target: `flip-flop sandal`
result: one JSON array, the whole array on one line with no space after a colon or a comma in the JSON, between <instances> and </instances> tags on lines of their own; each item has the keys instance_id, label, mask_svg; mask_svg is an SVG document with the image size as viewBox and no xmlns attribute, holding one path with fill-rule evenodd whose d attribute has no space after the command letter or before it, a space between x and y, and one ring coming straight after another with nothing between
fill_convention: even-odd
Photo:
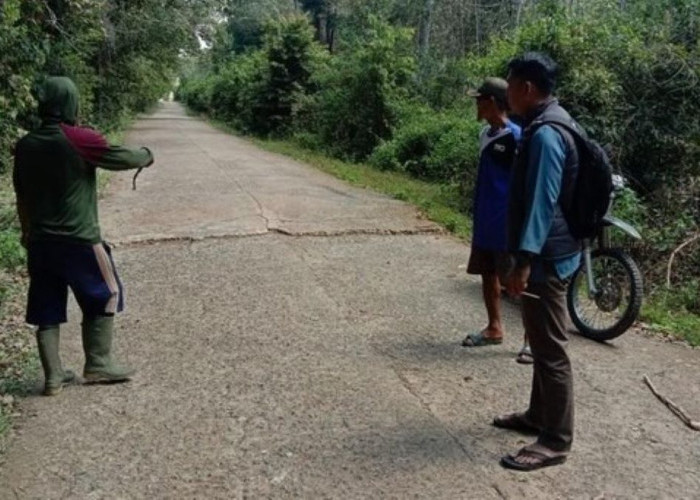
<instances>
[{"instance_id":1,"label":"flip-flop sandal","mask_svg":"<svg viewBox=\"0 0 700 500\"><path fill-rule=\"evenodd\" d=\"M514 413L505 415L498 416L493 419L492 425L495 427L518 432L523 434L534 435L538 435L540 431L536 426L527 421L527 420L522 413Z\"/></svg>"},{"instance_id":2,"label":"flip-flop sandal","mask_svg":"<svg viewBox=\"0 0 700 500\"><path fill-rule=\"evenodd\" d=\"M527 346L524 346L518 354L516 358L516 362L520 364L533 364L534 360L531 349Z\"/></svg>"},{"instance_id":3,"label":"flip-flop sandal","mask_svg":"<svg viewBox=\"0 0 700 500\"><path fill-rule=\"evenodd\" d=\"M483 331L468 334L466 338L462 342L462 346L467 347L478 347L492 345L498 345L503 343L503 338L494 338L488 337L484 335Z\"/></svg>"},{"instance_id":4,"label":"flip-flop sandal","mask_svg":"<svg viewBox=\"0 0 700 500\"><path fill-rule=\"evenodd\" d=\"M557 455L551 456L525 447L521 449L514 455L509 454L501 458L500 462L503 467L518 471L532 471L546 467L563 464L567 459L567 455ZM535 459L535 462L525 463L521 463L516 459L525 455Z\"/></svg>"}]
</instances>

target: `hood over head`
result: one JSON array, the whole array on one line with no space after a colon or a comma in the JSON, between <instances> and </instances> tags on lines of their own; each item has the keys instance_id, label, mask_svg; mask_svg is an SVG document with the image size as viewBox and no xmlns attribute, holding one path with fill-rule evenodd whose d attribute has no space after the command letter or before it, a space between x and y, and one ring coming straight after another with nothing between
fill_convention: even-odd
<instances>
[{"instance_id":1,"label":"hood over head","mask_svg":"<svg viewBox=\"0 0 700 500\"><path fill-rule=\"evenodd\" d=\"M79 92L74 82L69 77L49 77L41 86L38 92L39 110L39 114L44 121L63 123L74 125L77 119L79 103Z\"/></svg>"}]
</instances>

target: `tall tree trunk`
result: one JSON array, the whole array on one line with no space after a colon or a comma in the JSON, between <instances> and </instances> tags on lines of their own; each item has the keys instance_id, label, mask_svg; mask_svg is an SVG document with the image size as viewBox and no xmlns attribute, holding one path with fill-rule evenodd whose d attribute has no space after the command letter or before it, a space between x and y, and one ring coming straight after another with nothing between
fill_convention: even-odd
<instances>
[{"instance_id":1,"label":"tall tree trunk","mask_svg":"<svg viewBox=\"0 0 700 500\"><path fill-rule=\"evenodd\" d=\"M420 22L419 33L419 52L422 60L428 56L430 49L430 41L434 8L435 6L435 0L424 0L424 4Z\"/></svg>"},{"instance_id":2,"label":"tall tree trunk","mask_svg":"<svg viewBox=\"0 0 700 500\"><path fill-rule=\"evenodd\" d=\"M319 41L325 45L329 44L328 43L328 16L326 12L322 12L317 14L316 21L316 27Z\"/></svg>"},{"instance_id":3,"label":"tall tree trunk","mask_svg":"<svg viewBox=\"0 0 700 500\"><path fill-rule=\"evenodd\" d=\"M475 42L477 53L480 52L482 35L481 32L481 17L480 8L481 8L479 0L475 0L474 3L475 28Z\"/></svg>"},{"instance_id":4,"label":"tall tree trunk","mask_svg":"<svg viewBox=\"0 0 700 500\"><path fill-rule=\"evenodd\" d=\"M331 10L327 11L321 12L316 15L315 26L317 33L317 37L320 42L328 47L329 51L333 52L335 37L335 15Z\"/></svg>"},{"instance_id":5,"label":"tall tree trunk","mask_svg":"<svg viewBox=\"0 0 700 500\"><path fill-rule=\"evenodd\" d=\"M516 22L516 26L519 26L520 24L521 19L524 7L525 7L526 0L512 0L513 6L515 10L516 14L515 18Z\"/></svg>"},{"instance_id":6,"label":"tall tree trunk","mask_svg":"<svg viewBox=\"0 0 700 500\"><path fill-rule=\"evenodd\" d=\"M301 8L311 14L313 23L316 31L316 36L319 41L328 47L332 53L335 38L336 18L337 17L335 4L330 0L312 0L302 1L296 0Z\"/></svg>"}]
</instances>

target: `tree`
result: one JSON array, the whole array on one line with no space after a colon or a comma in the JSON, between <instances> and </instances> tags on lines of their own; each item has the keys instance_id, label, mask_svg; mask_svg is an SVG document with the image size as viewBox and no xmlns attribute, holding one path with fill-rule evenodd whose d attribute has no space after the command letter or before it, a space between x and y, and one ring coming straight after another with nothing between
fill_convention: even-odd
<instances>
[{"instance_id":1,"label":"tree","mask_svg":"<svg viewBox=\"0 0 700 500\"><path fill-rule=\"evenodd\" d=\"M301 5L304 10L310 13L316 32L317 39L323 44L327 46L332 53L334 47L337 17L336 8L332 0L301 0Z\"/></svg>"},{"instance_id":2,"label":"tree","mask_svg":"<svg viewBox=\"0 0 700 500\"><path fill-rule=\"evenodd\" d=\"M418 41L421 59L425 59L429 53L430 47L430 40L435 2L435 0L424 0L424 4L421 18Z\"/></svg>"}]
</instances>

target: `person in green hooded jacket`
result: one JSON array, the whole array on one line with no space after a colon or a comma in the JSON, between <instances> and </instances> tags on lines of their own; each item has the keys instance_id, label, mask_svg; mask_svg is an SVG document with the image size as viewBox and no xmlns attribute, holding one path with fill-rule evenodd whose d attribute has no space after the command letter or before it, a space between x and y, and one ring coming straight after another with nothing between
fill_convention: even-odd
<instances>
[{"instance_id":1,"label":"person in green hooded jacket","mask_svg":"<svg viewBox=\"0 0 700 500\"><path fill-rule=\"evenodd\" d=\"M85 359L83 376L87 382L126 381L134 374L134 370L116 363L111 355L114 315L123 309L123 288L112 259L110 249L102 240L98 219L96 169L125 170L150 166L155 159L148 148L129 148L110 145L100 133L78 125L79 92L74 83L67 77L49 77L42 86L38 95L41 125L18 141L15 148L13 178L22 233L22 241L27 250L30 282L27 305L27 322L38 327L36 334L39 353L45 376L45 395L54 395L75 379L75 373L63 369L59 353L60 325L66 322L68 290L72 291L83 313L82 336Z\"/></svg>"}]
</instances>

